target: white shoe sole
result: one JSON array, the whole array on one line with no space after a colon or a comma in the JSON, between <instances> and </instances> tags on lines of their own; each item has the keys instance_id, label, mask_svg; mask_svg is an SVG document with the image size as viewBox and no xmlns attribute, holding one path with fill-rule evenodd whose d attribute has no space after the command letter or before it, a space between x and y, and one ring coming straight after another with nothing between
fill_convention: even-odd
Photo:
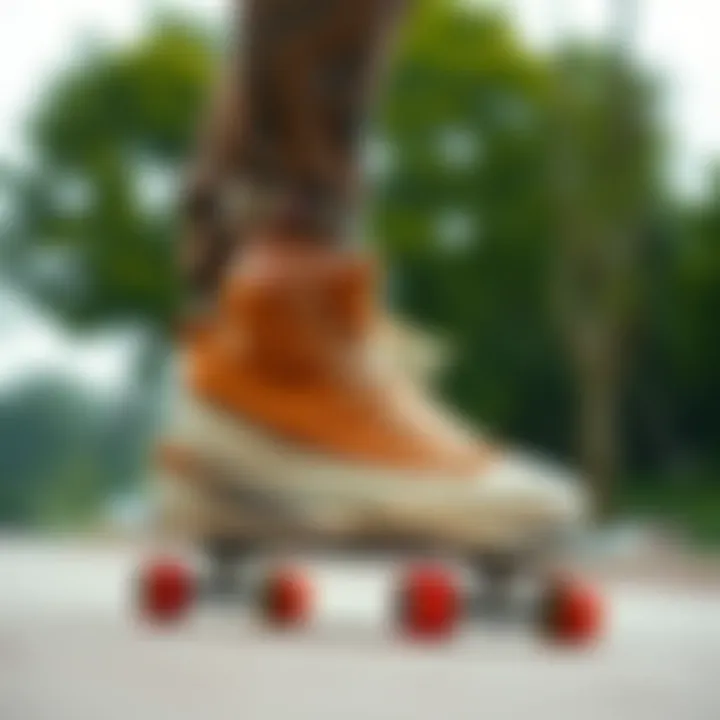
<instances>
[{"instance_id":1,"label":"white shoe sole","mask_svg":"<svg viewBox=\"0 0 720 720\"><path fill-rule=\"evenodd\" d=\"M173 443L232 472L226 474L236 478L238 484L280 498L309 521L322 525L351 527L373 521L408 532L424 532L430 536L472 544L499 544L514 543L552 530L579 526L586 517L586 499L579 485L565 474L537 460L515 456L500 459L485 473L469 480L428 473L404 472L353 463L303 451L237 419L185 396L178 399L166 437ZM177 491L185 497L174 501L199 517L223 514L230 520L233 513L216 505L210 514L210 500L204 501L197 489L178 483Z\"/></svg>"}]
</instances>

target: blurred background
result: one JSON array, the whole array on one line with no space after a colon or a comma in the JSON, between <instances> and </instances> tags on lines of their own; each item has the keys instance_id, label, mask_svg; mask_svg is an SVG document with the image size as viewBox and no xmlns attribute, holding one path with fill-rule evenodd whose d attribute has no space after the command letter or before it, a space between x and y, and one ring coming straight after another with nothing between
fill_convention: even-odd
<instances>
[{"instance_id":1,"label":"blurred background","mask_svg":"<svg viewBox=\"0 0 720 720\"><path fill-rule=\"evenodd\" d=\"M606 516L669 529L705 549L720 544L720 127L715 6L701 0L464 0L417 0L366 144L367 170L373 181L366 240L378 246L390 260L390 298L396 309L429 329L454 349L439 388L448 400L485 429L582 467ZM0 10L0 526L36 530L139 524L147 510L147 460L166 382L171 324L181 291L175 271L180 181L193 147L196 126L227 42L228 0L63 0L5 1Z\"/></svg>"}]
</instances>

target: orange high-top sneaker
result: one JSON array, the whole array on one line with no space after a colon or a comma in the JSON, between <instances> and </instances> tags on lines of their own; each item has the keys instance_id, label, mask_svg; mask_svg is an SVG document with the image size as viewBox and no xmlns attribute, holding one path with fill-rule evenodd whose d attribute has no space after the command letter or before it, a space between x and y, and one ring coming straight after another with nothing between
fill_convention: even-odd
<instances>
[{"instance_id":1,"label":"orange high-top sneaker","mask_svg":"<svg viewBox=\"0 0 720 720\"><path fill-rule=\"evenodd\" d=\"M185 507L199 532L213 532L213 526L269 528L268 514L278 523L302 521L320 530L349 534L379 531L480 547L489 544L521 542L579 521L585 509L580 487L554 468L500 447L471 433L461 422L440 409L398 361L376 307L374 264L359 256L309 243L262 240L248 247L229 274L214 318L186 341L182 381L186 391L174 411L163 456L165 469L174 476L172 486L184 488Z\"/></svg>"}]
</instances>

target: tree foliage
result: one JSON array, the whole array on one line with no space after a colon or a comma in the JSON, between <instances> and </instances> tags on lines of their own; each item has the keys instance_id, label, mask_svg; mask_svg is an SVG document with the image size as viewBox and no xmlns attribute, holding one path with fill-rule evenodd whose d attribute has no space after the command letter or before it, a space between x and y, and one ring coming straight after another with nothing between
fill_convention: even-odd
<instances>
[{"instance_id":1,"label":"tree foliage","mask_svg":"<svg viewBox=\"0 0 720 720\"><path fill-rule=\"evenodd\" d=\"M163 326L171 315L175 296L174 259L174 193L194 129L198 111L207 93L213 67L211 39L179 20L164 20L137 46L103 51L80 62L59 77L36 109L28 128L36 162L19 184L19 232L25 236L24 253L13 258L27 281L46 300L63 309L71 320L89 323L136 317ZM54 262L60 279L51 284L38 268Z\"/></svg>"},{"instance_id":2,"label":"tree foliage","mask_svg":"<svg viewBox=\"0 0 720 720\"><path fill-rule=\"evenodd\" d=\"M720 306L720 186L690 203L663 188L663 157L651 82L628 61L597 48L574 48L553 59L527 49L504 18L476 7L444 0L418 0L407 28L372 133L371 153L374 187L369 224L374 242L389 260L391 301L399 310L448 337L454 347L454 359L441 387L452 403L492 431L564 456L576 455L578 430L599 427L601 436L611 416L624 446L611 449L619 463L598 463L597 473L659 481L679 467L682 475L715 478L720 434L720 335L716 330ZM12 231L0 246L3 270L76 323L105 323L119 319L135 319L164 328L176 305L174 187L191 148L194 129L216 70L214 38L184 21L164 20L135 45L103 51L61 73L38 104L29 127L34 164L0 175L0 183L11 191ZM46 476L16 438L12 415L1 417L9 454L33 476ZM0 505L29 513L17 484L3 482ZM87 473L69 461L62 465L65 479Z\"/></svg>"},{"instance_id":3,"label":"tree foliage","mask_svg":"<svg viewBox=\"0 0 720 720\"><path fill-rule=\"evenodd\" d=\"M567 425L570 411L565 362L553 327L547 291L552 253L549 195L546 180L547 123L550 82L547 65L527 50L502 18L427 0L421 4L404 40L380 124L380 134L391 149L394 161L380 187L377 200L377 234L395 270L395 299L403 310L448 334L455 349L456 362L444 384L454 402L476 419L483 419L491 428L558 451L568 451Z\"/></svg>"}]
</instances>

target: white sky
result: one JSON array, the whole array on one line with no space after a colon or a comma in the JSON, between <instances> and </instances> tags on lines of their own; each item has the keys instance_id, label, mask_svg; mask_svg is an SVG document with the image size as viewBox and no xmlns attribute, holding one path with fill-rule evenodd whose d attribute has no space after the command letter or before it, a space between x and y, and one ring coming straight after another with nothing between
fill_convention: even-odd
<instances>
[{"instance_id":1,"label":"white sky","mask_svg":"<svg viewBox=\"0 0 720 720\"><path fill-rule=\"evenodd\" d=\"M0 334L2 349L0 356L0 401L4 391L14 388L19 381L50 375L73 381L82 386L90 386L96 391L104 391L112 395L127 386L135 362L142 348L143 335L136 329L128 328L106 330L88 337L76 338L67 333L49 313L35 306L24 297L7 288L0 288Z\"/></svg>"},{"instance_id":2,"label":"white sky","mask_svg":"<svg viewBox=\"0 0 720 720\"><path fill-rule=\"evenodd\" d=\"M121 39L131 38L142 25L143 19L156 6L187 8L211 18L221 19L231 0L0 0L0 158L16 156L23 151L18 129L38 89L54 67L69 60L82 37ZM637 52L645 62L664 73L668 89L668 111L677 153L674 173L684 188L694 189L702 179L702 169L712 153L720 153L720 83L717 78L717 69L720 65L720 45L717 41L717 30L720 26L720 4L714 0L638 0L641 30L636 41ZM541 45L548 43L561 30L598 36L607 29L607 8L619 0L486 0L497 2L511 9L529 38Z\"/></svg>"}]
</instances>

